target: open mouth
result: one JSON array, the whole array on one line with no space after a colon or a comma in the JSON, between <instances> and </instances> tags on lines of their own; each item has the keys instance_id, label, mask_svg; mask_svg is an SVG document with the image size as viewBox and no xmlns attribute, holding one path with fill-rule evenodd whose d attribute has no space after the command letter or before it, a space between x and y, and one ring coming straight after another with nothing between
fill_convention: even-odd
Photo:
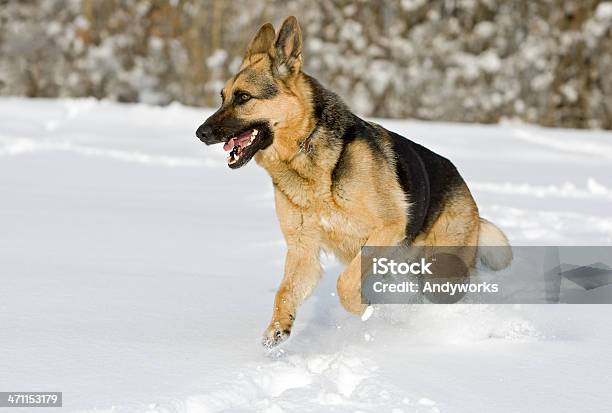
<instances>
[{"instance_id":1,"label":"open mouth","mask_svg":"<svg viewBox=\"0 0 612 413\"><path fill-rule=\"evenodd\" d=\"M247 163L257 150L253 150L252 146L257 140L258 136L260 133L258 129L250 129L244 132L243 132L236 136L232 137L225 143L223 147L225 151L229 152L227 159L228 165L232 168L237 168Z\"/></svg>"}]
</instances>

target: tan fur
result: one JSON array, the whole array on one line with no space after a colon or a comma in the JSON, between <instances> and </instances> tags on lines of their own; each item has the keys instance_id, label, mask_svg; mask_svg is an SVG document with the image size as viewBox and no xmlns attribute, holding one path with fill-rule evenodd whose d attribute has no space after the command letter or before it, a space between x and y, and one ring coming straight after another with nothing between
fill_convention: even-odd
<instances>
[{"instance_id":1,"label":"tan fur","mask_svg":"<svg viewBox=\"0 0 612 413\"><path fill-rule=\"evenodd\" d=\"M480 223L478 209L476 204L467 186L463 185L455 191L447 202L444 208L427 233L416 238L413 244L431 247L441 246L444 247L467 247L465 248L453 248L452 253L463 260L467 268L473 268L475 264Z\"/></svg>"},{"instance_id":2,"label":"tan fur","mask_svg":"<svg viewBox=\"0 0 612 413\"><path fill-rule=\"evenodd\" d=\"M275 298L272 319L264 335L265 340L276 343L282 335L288 335L299 305L310 295L321 275L319 257L322 249L330 252L348 265L337 280L338 297L343 306L351 313L360 314L364 308L360 296L361 279L360 248L366 245L397 245L405 238L410 204L400 185L392 159L390 138L381 128L381 134L386 161L376 160L366 141L357 139L347 144L344 155L350 164L351 180L332 181L332 174L342 149L317 148L322 143L315 141L311 155L300 151L300 143L309 136L315 127L315 119L310 105L311 97L305 78L291 75L300 71L301 51L296 52L293 48L301 43L301 34L290 32L292 43L273 46L273 28L264 26L252 41L238 74L226 83L222 94L229 96L237 90L244 90L256 96L258 85L249 79L254 71L270 77L270 65L290 65L277 75L285 77L276 82L280 92L272 98L261 102L256 99L234 109L233 115L245 121L263 119L269 120L274 133L274 140L270 146L257 152L254 158L271 176L274 187L276 211L287 246L287 251L284 276ZM464 185L454 190L428 231L415 239L414 244L429 246L478 246L479 222L478 209L466 185ZM468 267L473 267L476 248L466 248L463 258ZM294 56L278 64L278 53ZM298 22L288 18L281 31Z\"/></svg>"},{"instance_id":3,"label":"tan fur","mask_svg":"<svg viewBox=\"0 0 612 413\"><path fill-rule=\"evenodd\" d=\"M471 246L475 247L478 245L479 215L477 206L467 187L465 184L453 193L451 199L448 200L444 208L433 224L429 231L415 240L415 244L420 244L430 246Z\"/></svg>"}]
</instances>

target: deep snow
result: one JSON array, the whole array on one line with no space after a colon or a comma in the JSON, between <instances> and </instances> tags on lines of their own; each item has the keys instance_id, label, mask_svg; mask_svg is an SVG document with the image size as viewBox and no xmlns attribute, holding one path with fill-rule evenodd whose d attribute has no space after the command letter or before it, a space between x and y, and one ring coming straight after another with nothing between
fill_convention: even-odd
<instances>
[{"instance_id":1,"label":"deep snow","mask_svg":"<svg viewBox=\"0 0 612 413\"><path fill-rule=\"evenodd\" d=\"M344 313L333 291L340 267L330 256L325 259L326 272L317 291L299 312L292 337L281 349L266 353L258 341L269 320L274 292L281 277L284 247L274 212L270 179L254 163L234 172L227 168L221 148L204 147L193 134L209 112L175 105L164 108L83 100L36 100L2 98L0 110L0 391L63 391L65 411L210 411L533 412L609 411L612 406L611 306L597 305L503 306L465 305L376 308L372 316L363 320ZM424 144L453 160L471 186L483 215L504 228L514 245L573 245L612 243L612 132L546 129L516 124L486 126L382 120L383 125Z\"/></svg>"}]
</instances>

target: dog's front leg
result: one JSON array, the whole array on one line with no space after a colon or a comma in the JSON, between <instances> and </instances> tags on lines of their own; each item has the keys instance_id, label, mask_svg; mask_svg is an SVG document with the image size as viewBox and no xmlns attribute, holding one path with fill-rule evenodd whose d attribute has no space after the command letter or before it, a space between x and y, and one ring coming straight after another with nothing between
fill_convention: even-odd
<instances>
[{"instance_id":1,"label":"dog's front leg","mask_svg":"<svg viewBox=\"0 0 612 413\"><path fill-rule=\"evenodd\" d=\"M320 251L314 240L310 240L306 237L297 237L288 241L288 251L285 266L285 273L275 298L272 320L264 333L262 344L267 348L271 348L281 343L289 337L298 306L311 294L319 279L321 272L319 257Z\"/></svg>"},{"instance_id":2,"label":"dog's front leg","mask_svg":"<svg viewBox=\"0 0 612 413\"><path fill-rule=\"evenodd\" d=\"M337 289L339 298L342 305L348 312L358 315L362 314L366 307L361 301L361 283L362 279L361 262L361 252L351 260L351 261L345 270L340 275L337 282ZM396 224L382 227L372 233L366 242L364 246L394 246L399 244L405 237L405 226Z\"/></svg>"}]
</instances>

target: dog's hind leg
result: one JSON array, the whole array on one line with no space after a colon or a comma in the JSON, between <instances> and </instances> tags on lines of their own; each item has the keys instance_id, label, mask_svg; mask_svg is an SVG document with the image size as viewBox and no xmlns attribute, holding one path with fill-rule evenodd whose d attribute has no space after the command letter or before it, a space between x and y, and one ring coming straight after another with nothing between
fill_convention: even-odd
<instances>
[{"instance_id":1,"label":"dog's hind leg","mask_svg":"<svg viewBox=\"0 0 612 413\"><path fill-rule=\"evenodd\" d=\"M456 247L453 253L463 260L467 268L473 268L475 262L480 224L480 220L477 207L472 197L467 188L467 186L463 185L455 190L443 206L438 216L426 233L422 234L414 240L414 244L432 247Z\"/></svg>"},{"instance_id":2,"label":"dog's hind leg","mask_svg":"<svg viewBox=\"0 0 612 413\"><path fill-rule=\"evenodd\" d=\"M361 284L362 280L361 261L361 252L353 258L347 268L340 275L337 281L337 289L339 298L342 305L348 312L359 315L365 310L366 306L362 304L361 295ZM373 232L368 239L364 246L394 246L399 244L405 237L405 227L403 222L401 225L394 224L383 227Z\"/></svg>"}]
</instances>

